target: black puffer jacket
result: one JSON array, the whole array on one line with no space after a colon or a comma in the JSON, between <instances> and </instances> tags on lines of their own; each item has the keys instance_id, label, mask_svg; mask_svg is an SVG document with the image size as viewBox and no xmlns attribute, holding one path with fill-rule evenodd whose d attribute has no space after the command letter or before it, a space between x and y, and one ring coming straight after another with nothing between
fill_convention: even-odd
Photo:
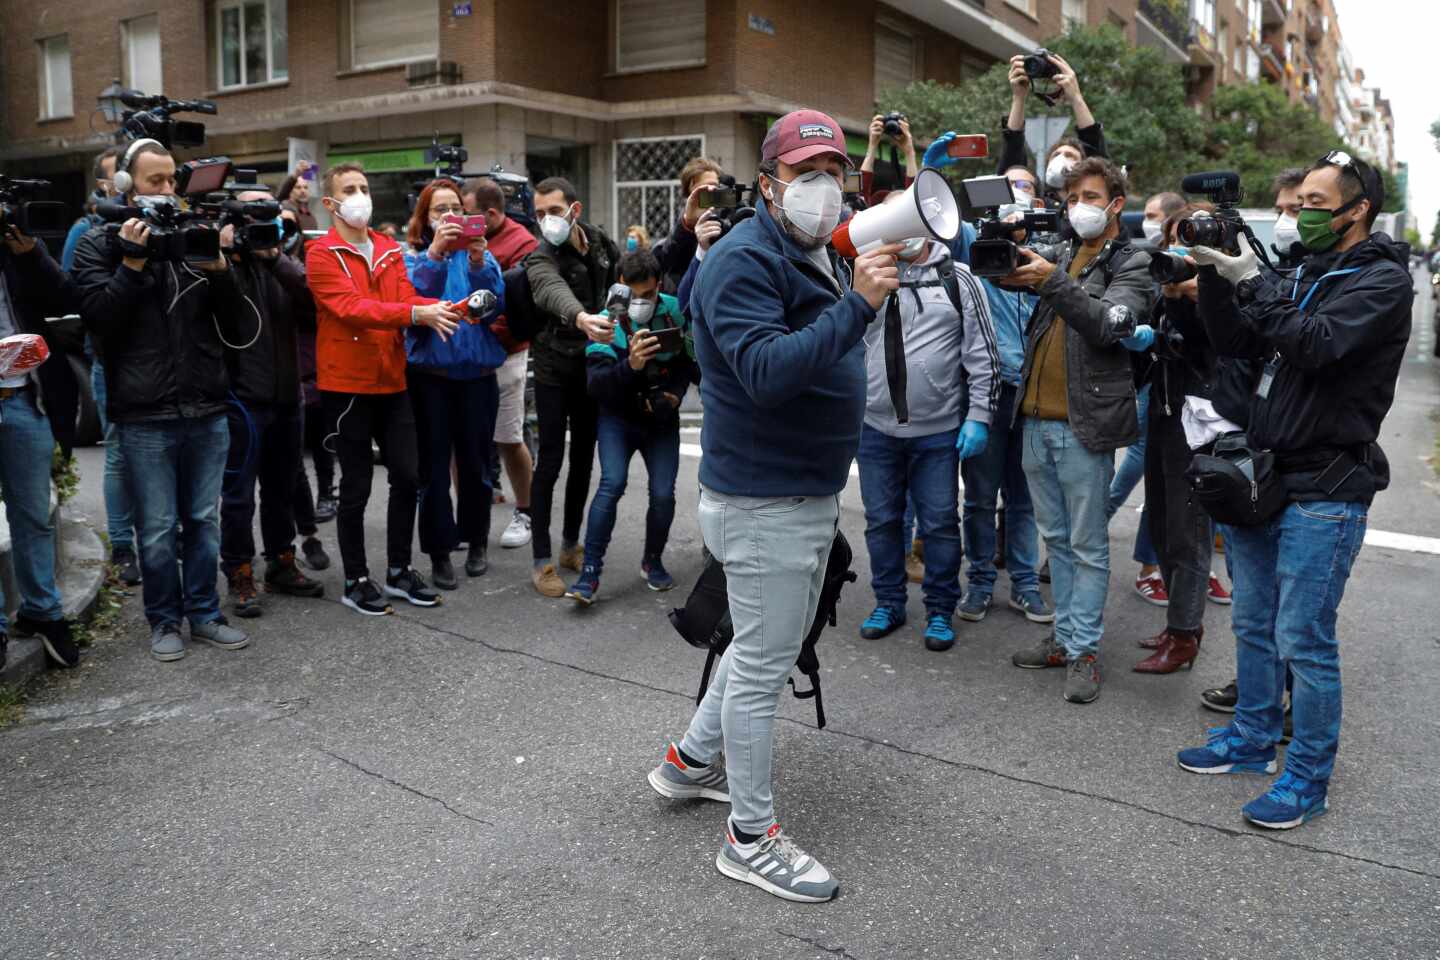
<instances>
[{"instance_id":1,"label":"black puffer jacket","mask_svg":"<svg viewBox=\"0 0 1440 960\"><path fill-rule=\"evenodd\" d=\"M73 322L49 323L46 318L68 315L78 309L78 296L74 286L41 242L37 242L31 252L17 256L0 243L0 272L4 276L18 332L42 335L50 352L50 358L33 372L32 381L38 379L41 399L55 438L67 455L73 447L80 388L65 354L82 352L82 334L72 327Z\"/></svg>"},{"instance_id":2,"label":"black puffer jacket","mask_svg":"<svg viewBox=\"0 0 1440 960\"><path fill-rule=\"evenodd\" d=\"M1275 373L1266 397L1251 394L1248 437L1257 446L1275 451L1292 501L1334 500L1368 502L1389 483L1389 465L1377 441L1382 421L1389 410L1410 334L1413 293L1408 267L1409 246L1378 233L1347 251L1312 256L1302 265L1294 282L1270 282L1234 316L1232 287L1209 266L1200 268L1200 304L1222 353L1246 359L1267 358ZM1363 461L1338 489L1322 491L1315 477L1344 451Z\"/></svg>"},{"instance_id":3,"label":"black puffer jacket","mask_svg":"<svg viewBox=\"0 0 1440 960\"><path fill-rule=\"evenodd\" d=\"M150 260L139 273L124 266L118 242L100 226L81 237L75 252L71 275L79 288L83 321L95 340L106 369L108 417L115 422L139 422L204 417L225 412L228 378L218 325L233 343L244 332L253 337L255 317L250 304L242 297L231 270L209 274L184 265Z\"/></svg>"},{"instance_id":4,"label":"black puffer jacket","mask_svg":"<svg viewBox=\"0 0 1440 960\"><path fill-rule=\"evenodd\" d=\"M284 255L274 258L248 257L231 264L242 291L257 308L262 319L257 340L245 349L226 348L226 360L233 394L246 405L294 405L300 402L300 381L297 342L299 331L316 331L316 315L314 301L307 284L304 268L297 260ZM240 340L230 341L238 347L249 343L256 336L253 312L248 325L241 323Z\"/></svg>"}]
</instances>

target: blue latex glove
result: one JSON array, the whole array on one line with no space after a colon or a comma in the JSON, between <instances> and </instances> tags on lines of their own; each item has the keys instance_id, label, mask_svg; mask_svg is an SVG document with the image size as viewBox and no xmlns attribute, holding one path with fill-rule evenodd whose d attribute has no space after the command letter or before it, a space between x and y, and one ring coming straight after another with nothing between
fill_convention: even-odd
<instances>
[{"instance_id":1,"label":"blue latex glove","mask_svg":"<svg viewBox=\"0 0 1440 960\"><path fill-rule=\"evenodd\" d=\"M954 131L947 131L932 142L926 149L923 155L922 166L927 167L942 167L957 164L959 159L951 157L946 153L948 145L958 134Z\"/></svg>"},{"instance_id":2,"label":"blue latex glove","mask_svg":"<svg viewBox=\"0 0 1440 960\"><path fill-rule=\"evenodd\" d=\"M988 441L988 426L981 422L973 420L966 420L962 426L956 444L956 448L962 461L981 454L985 451Z\"/></svg>"},{"instance_id":3,"label":"blue latex glove","mask_svg":"<svg viewBox=\"0 0 1440 960\"><path fill-rule=\"evenodd\" d=\"M1134 334L1121 340L1120 344L1130 351L1137 352L1143 352L1151 346L1155 339L1155 330L1149 325L1142 324L1136 326Z\"/></svg>"}]
</instances>

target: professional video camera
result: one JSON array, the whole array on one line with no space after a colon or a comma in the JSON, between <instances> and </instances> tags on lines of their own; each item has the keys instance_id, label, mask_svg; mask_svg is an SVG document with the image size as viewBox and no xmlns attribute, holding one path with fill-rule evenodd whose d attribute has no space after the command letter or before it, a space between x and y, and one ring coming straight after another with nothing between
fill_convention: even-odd
<instances>
[{"instance_id":1,"label":"professional video camera","mask_svg":"<svg viewBox=\"0 0 1440 960\"><path fill-rule=\"evenodd\" d=\"M173 120L171 114L189 112L214 115L218 112L216 104L212 101L200 99L188 100L174 100L162 94L151 96L137 90L124 90L119 97L121 101L128 109L122 116L122 136L129 140L145 138L157 140L169 149L179 146L199 146L204 144L206 137L205 125L198 122Z\"/></svg>"},{"instance_id":2,"label":"professional video camera","mask_svg":"<svg viewBox=\"0 0 1440 960\"><path fill-rule=\"evenodd\" d=\"M200 263L213 261L220 255L219 236L222 221L237 224L237 238L244 224L245 208L253 205L236 202L222 190L234 167L228 157L219 157L189 161L181 165L176 174L176 191L190 201L191 210L181 210L180 197L144 198L136 206L115 202L97 204L96 211L106 223L106 232L114 237L127 255L162 261ZM118 236L123 222L133 218L144 219L152 227L144 250ZM278 204L272 201L260 201L270 211L270 219L278 215ZM280 229L271 224L277 236ZM226 203L235 205L227 210Z\"/></svg>"},{"instance_id":3,"label":"professional video camera","mask_svg":"<svg viewBox=\"0 0 1440 960\"><path fill-rule=\"evenodd\" d=\"M1016 203L1013 190L1007 178L998 175L973 178L961 182L966 194L966 206L972 213L983 215L977 222L978 239L970 245L970 269L975 275L990 278L1003 277L1013 272L1019 263L1018 246L1014 239L1015 233L1023 233L1026 242L1038 234L1059 232L1060 226L1060 212L1055 210L1026 210L1018 221L1007 221L997 218L1000 206Z\"/></svg>"},{"instance_id":4,"label":"professional video camera","mask_svg":"<svg viewBox=\"0 0 1440 960\"><path fill-rule=\"evenodd\" d=\"M45 180L13 178L0 174L0 237L12 226L27 236L42 239L52 239L66 236L71 219L66 204L54 201L25 199L36 195L48 193L51 183Z\"/></svg>"},{"instance_id":5,"label":"professional video camera","mask_svg":"<svg viewBox=\"0 0 1440 960\"><path fill-rule=\"evenodd\" d=\"M468 151L460 146L440 143L437 130L432 136L432 145L425 150L425 163L434 166L434 177L464 178L464 164L468 161Z\"/></svg>"},{"instance_id":6,"label":"professional video camera","mask_svg":"<svg viewBox=\"0 0 1440 960\"><path fill-rule=\"evenodd\" d=\"M1239 174L1231 170L1188 175L1182 180L1181 189L1186 194L1203 193L1216 208L1214 213L1196 213L1180 221L1177 226L1177 237L1187 246L1205 246L1221 250L1233 256L1239 254L1242 235L1246 238L1268 264L1262 246L1236 209L1243 198Z\"/></svg>"},{"instance_id":7,"label":"professional video camera","mask_svg":"<svg viewBox=\"0 0 1440 960\"><path fill-rule=\"evenodd\" d=\"M702 192L699 196L698 205L703 210L713 210L711 218L721 224L721 233L716 242L725 236L737 225L755 214L753 203L755 189L754 185L738 185L734 177L724 173L719 178L718 189Z\"/></svg>"}]
</instances>

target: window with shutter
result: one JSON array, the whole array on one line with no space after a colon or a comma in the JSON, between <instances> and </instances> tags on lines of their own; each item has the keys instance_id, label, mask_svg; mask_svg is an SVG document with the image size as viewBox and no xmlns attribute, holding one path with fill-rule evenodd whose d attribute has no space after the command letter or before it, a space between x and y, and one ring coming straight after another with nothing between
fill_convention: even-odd
<instances>
[{"instance_id":1,"label":"window with shutter","mask_svg":"<svg viewBox=\"0 0 1440 960\"><path fill-rule=\"evenodd\" d=\"M122 33L125 49L125 86L153 95L163 93L163 77L158 14L153 14L122 21Z\"/></svg>"},{"instance_id":2,"label":"window with shutter","mask_svg":"<svg viewBox=\"0 0 1440 960\"><path fill-rule=\"evenodd\" d=\"M704 65L706 52L705 0L616 0L616 72L633 72L690 66Z\"/></svg>"},{"instance_id":3,"label":"window with shutter","mask_svg":"<svg viewBox=\"0 0 1440 960\"><path fill-rule=\"evenodd\" d=\"M875 26L875 92L877 96L894 89L907 86L916 79L915 41L913 37L878 22Z\"/></svg>"},{"instance_id":4,"label":"window with shutter","mask_svg":"<svg viewBox=\"0 0 1440 960\"><path fill-rule=\"evenodd\" d=\"M39 115L41 119L53 119L73 116L73 102L70 49L67 35L60 35L39 41Z\"/></svg>"},{"instance_id":5,"label":"window with shutter","mask_svg":"<svg viewBox=\"0 0 1440 960\"><path fill-rule=\"evenodd\" d=\"M439 8L437 4L407 3L391 0L351 0L351 68L357 69L398 64L439 57Z\"/></svg>"}]
</instances>

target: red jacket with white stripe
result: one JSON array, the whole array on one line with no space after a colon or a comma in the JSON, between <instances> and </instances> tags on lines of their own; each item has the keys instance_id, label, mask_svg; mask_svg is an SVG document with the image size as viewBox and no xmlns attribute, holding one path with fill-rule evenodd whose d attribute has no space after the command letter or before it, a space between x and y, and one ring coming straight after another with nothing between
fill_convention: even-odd
<instances>
[{"instance_id":1,"label":"red jacket with white stripe","mask_svg":"<svg viewBox=\"0 0 1440 960\"><path fill-rule=\"evenodd\" d=\"M317 309L317 386L324 391L371 394L397 393L406 390L406 358L404 332L411 324L411 306L436 303L434 299L418 296L408 276L399 243L370 229L368 235L373 247L373 266L332 227L328 234L309 243L306 252L307 279Z\"/></svg>"}]
</instances>

